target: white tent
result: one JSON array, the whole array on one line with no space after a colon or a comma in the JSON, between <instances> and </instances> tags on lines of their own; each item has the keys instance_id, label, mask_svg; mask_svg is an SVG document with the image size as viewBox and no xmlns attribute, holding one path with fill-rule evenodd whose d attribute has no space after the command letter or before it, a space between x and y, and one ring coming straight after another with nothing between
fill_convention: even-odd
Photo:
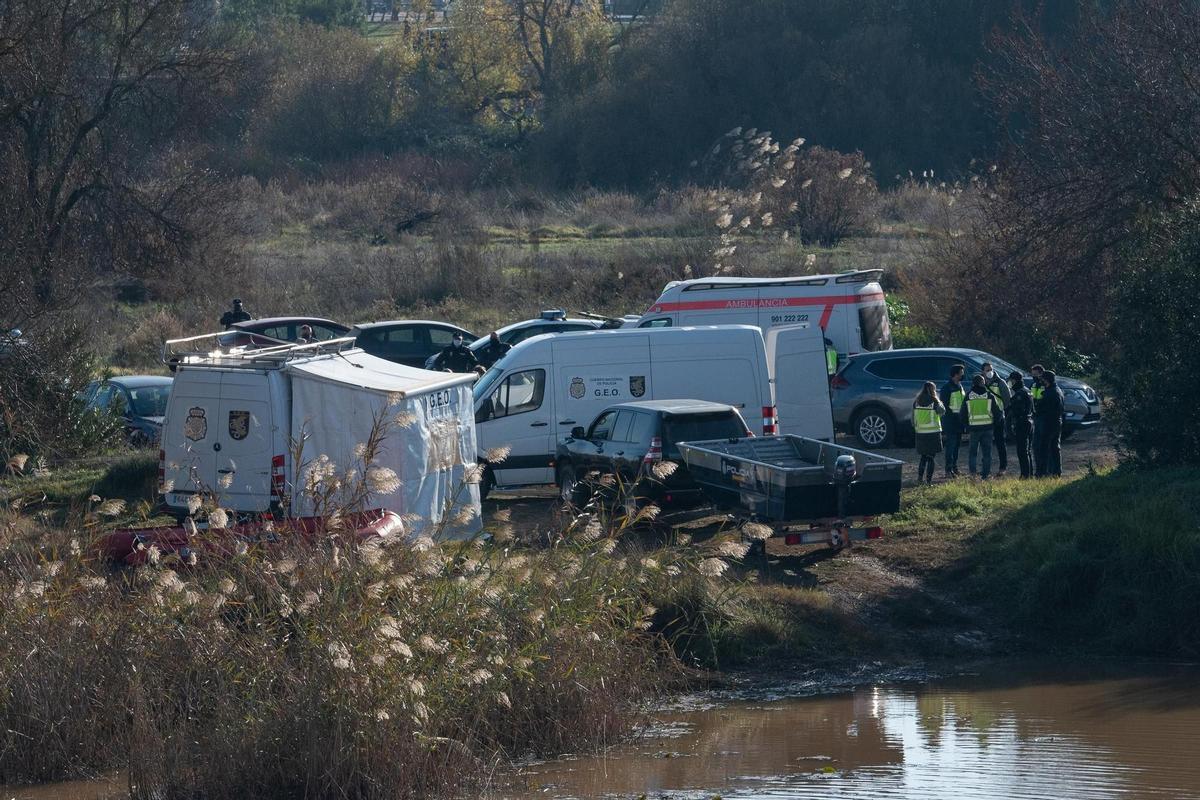
<instances>
[{"instance_id":1,"label":"white tent","mask_svg":"<svg viewBox=\"0 0 1200 800\"><path fill-rule=\"evenodd\" d=\"M324 454L340 472L363 467L355 447L367 442L376 423L385 419L385 438L372 466L392 468L402 483L395 493L370 495L364 508L388 508L403 516L409 536L424 532L449 536L466 536L481 529L478 485L466 483L466 471L477 463L472 391L473 375L432 372L391 363L356 349L340 354L292 362L286 367L292 383L291 429L294 440L303 436L303 464L295 466L292 512L302 515L313 512L311 498L304 496L304 466Z\"/></svg>"}]
</instances>

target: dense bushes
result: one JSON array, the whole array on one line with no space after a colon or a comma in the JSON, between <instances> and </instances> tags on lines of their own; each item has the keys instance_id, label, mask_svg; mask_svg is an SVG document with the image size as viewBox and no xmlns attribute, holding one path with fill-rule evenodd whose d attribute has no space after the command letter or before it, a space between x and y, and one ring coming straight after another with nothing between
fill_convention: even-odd
<instances>
[{"instance_id":1,"label":"dense bushes","mask_svg":"<svg viewBox=\"0 0 1200 800\"><path fill-rule=\"evenodd\" d=\"M1180 211L1160 218L1144 232L1138 243L1130 247L1112 297L1112 311L1107 329L1114 346L1105 374L1114 394L1114 423L1126 453L1139 462L1153 465L1200 464L1200 418L1194 401L1200 390L1200 350L1197 346L1197 332L1200 328L1200 308L1191 289L1200 277L1200 201L1193 201Z\"/></svg>"}]
</instances>

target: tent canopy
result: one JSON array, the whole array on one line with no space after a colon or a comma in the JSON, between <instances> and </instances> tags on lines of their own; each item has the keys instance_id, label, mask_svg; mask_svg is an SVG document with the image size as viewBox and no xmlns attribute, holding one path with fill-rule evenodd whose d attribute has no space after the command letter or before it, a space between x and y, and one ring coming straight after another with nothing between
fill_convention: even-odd
<instances>
[{"instance_id":1,"label":"tent canopy","mask_svg":"<svg viewBox=\"0 0 1200 800\"><path fill-rule=\"evenodd\" d=\"M291 436L303 445L301 463L294 465L292 508L303 514L318 512L306 491L306 470L321 456L327 457L339 474L363 476L368 468L385 467L394 470L402 485L394 492L368 495L365 509L384 508L400 513L409 536L425 532L452 538L477 533L481 524L478 486L466 482L468 471L476 464L476 446L472 391L474 375L433 372L395 364L356 350L293 362L287 365L291 386ZM359 446L367 442L376 426L382 426L383 440L377 456L370 465L363 463Z\"/></svg>"}]
</instances>

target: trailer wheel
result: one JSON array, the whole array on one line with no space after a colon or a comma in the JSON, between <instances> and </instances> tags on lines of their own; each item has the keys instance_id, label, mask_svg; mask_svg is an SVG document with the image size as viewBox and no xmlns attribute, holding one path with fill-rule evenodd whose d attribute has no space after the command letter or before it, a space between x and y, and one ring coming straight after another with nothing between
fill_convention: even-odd
<instances>
[{"instance_id":1,"label":"trailer wheel","mask_svg":"<svg viewBox=\"0 0 1200 800\"><path fill-rule=\"evenodd\" d=\"M577 507L582 507L587 503L590 493L586 484L580 481L573 465L568 463L559 466L557 473L557 483L560 493L560 498L564 504Z\"/></svg>"},{"instance_id":2,"label":"trailer wheel","mask_svg":"<svg viewBox=\"0 0 1200 800\"><path fill-rule=\"evenodd\" d=\"M895 438L896 430L896 423L894 417L887 411L878 407L868 407L857 412L854 417L851 428L861 444L868 449L885 449L892 446Z\"/></svg>"}]
</instances>

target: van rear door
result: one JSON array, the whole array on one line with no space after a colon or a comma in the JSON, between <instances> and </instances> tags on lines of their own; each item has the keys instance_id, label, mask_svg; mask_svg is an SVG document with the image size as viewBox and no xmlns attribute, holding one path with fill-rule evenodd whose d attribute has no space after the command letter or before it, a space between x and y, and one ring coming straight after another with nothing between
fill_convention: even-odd
<instances>
[{"instance_id":1,"label":"van rear door","mask_svg":"<svg viewBox=\"0 0 1200 800\"><path fill-rule=\"evenodd\" d=\"M272 415L268 377L265 373L248 371L230 371L223 374L218 419L212 421L216 428L214 448L216 475L215 490L225 506L242 512L264 512L269 510L271 499L272 434L274 422Z\"/></svg>"},{"instance_id":2,"label":"van rear door","mask_svg":"<svg viewBox=\"0 0 1200 800\"><path fill-rule=\"evenodd\" d=\"M775 405L779 418L780 432L833 441L833 427L827 370L825 365L823 336L818 328L806 326L791 326L771 329L766 335L767 359L771 369Z\"/></svg>"},{"instance_id":3,"label":"van rear door","mask_svg":"<svg viewBox=\"0 0 1200 800\"><path fill-rule=\"evenodd\" d=\"M216 488L216 451L213 446L219 442L215 423L219 416L222 373L217 370L180 368L172 385L162 437L163 479L173 490L165 495L165 503L173 509L186 510L190 495Z\"/></svg>"}]
</instances>

